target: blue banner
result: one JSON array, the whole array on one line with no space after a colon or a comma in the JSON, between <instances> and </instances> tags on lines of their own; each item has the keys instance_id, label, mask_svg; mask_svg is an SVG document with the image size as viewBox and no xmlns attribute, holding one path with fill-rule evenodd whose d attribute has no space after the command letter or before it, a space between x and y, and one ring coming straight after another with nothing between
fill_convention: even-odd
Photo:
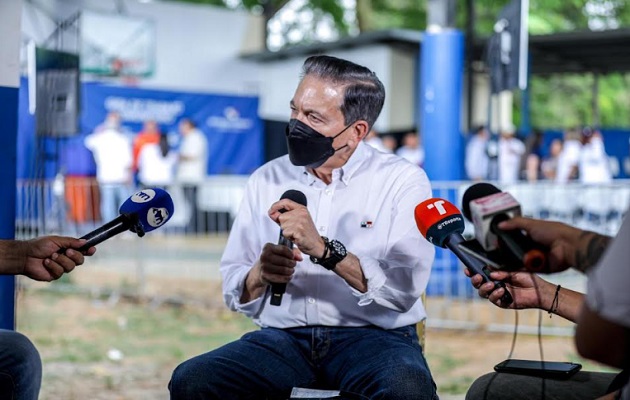
<instances>
[{"instance_id":1,"label":"blue banner","mask_svg":"<svg viewBox=\"0 0 630 400\"><path fill-rule=\"evenodd\" d=\"M208 140L208 174L250 174L263 163L263 124L258 115L258 97L250 97L151 90L90 83L83 85L81 128L83 134L89 134L103 122L108 112L117 111L121 116L123 125L133 133L139 132L144 122L150 119L156 120L162 129L178 138L177 125L181 118L190 118L206 136Z\"/></svg>"},{"instance_id":2,"label":"blue banner","mask_svg":"<svg viewBox=\"0 0 630 400\"><path fill-rule=\"evenodd\" d=\"M258 97L235 96L153 90L106 85L101 83L82 83L81 88L81 106L80 131L77 136L68 138L35 137L35 117L28 112L28 84L26 79L22 79L20 89L18 155L18 166L17 177L22 178L52 178L58 172L75 176L94 176L96 169L91 153L83 144L84 138L103 122L108 112L116 111L121 114L123 127L132 138L141 130L144 121L154 119L163 131L169 133L176 144L181 137L177 129L178 122L183 118L190 118L208 138L208 174L250 174L263 163L263 122L258 116Z\"/></svg>"}]
</instances>

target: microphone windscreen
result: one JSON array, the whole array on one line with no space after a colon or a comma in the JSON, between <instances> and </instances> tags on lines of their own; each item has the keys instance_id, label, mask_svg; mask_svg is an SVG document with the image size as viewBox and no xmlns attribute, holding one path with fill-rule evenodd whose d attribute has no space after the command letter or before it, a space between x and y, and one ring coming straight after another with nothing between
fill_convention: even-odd
<instances>
[{"instance_id":1,"label":"microphone windscreen","mask_svg":"<svg viewBox=\"0 0 630 400\"><path fill-rule=\"evenodd\" d=\"M462 199L463 213L466 218L470 221L472 221L470 206L470 202L477 199L501 192L498 188L493 185L489 183L481 182L482 183L477 183L469 187L465 192Z\"/></svg>"},{"instance_id":2,"label":"microphone windscreen","mask_svg":"<svg viewBox=\"0 0 630 400\"><path fill-rule=\"evenodd\" d=\"M122 204L119 210L120 214L128 215L133 214L137 215L138 220L145 232L151 231L163 225L172 217L174 210L173 202L171 197L165 190L158 188L142 189L135 193Z\"/></svg>"},{"instance_id":3,"label":"microphone windscreen","mask_svg":"<svg viewBox=\"0 0 630 400\"><path fill-rule=\"evenodd\" d=\"M280 199L280 200L284 199L288 199L293 201L304 206L307 206L307 201L306 197L303 192L296 190L292 190L292 189L284 192Z\"/></svg>"},{"instance_id":4,"label":"microphone windscreen","mask_svg":"<svg viewBox=\"0 0 630 400\"><path fill-rule=\"evenodd\" d=\"M446 200L437 198L430 198L417 205L414 214L416 223L419 230L426 239L433 244L440 247L446 247L445 242L448 237L454 233L461 234L464 232L465 226L463 218L456 206Z\"/></svg>"}]
</instances>

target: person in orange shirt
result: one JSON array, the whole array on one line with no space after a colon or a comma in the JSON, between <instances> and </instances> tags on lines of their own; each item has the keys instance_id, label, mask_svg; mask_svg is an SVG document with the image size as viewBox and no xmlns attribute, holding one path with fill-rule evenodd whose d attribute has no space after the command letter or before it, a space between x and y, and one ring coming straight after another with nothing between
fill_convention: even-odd
<instances>
[{"instance_id":1,"label":"person in orange shirt","mask_svg":"<svg viewBox=\"0 0 630 400\"><path fill-rule=\"evenodd\" d=\"M132 155L133 157L133 162L132 166L135 174L138 170L138 162L139 156L143 146L146 144L159 143L160 139L160 133L158 123L154 120L148 120L144 123L142 131L136 136L133 145Z\"/></svg>"}]
</instances>

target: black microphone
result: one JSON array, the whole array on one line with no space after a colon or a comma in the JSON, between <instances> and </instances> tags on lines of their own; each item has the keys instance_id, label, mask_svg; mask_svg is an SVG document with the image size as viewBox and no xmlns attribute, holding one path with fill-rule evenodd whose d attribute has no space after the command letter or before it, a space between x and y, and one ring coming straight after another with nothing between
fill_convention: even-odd
<instances>
[{"instance_id":1,"label":"black microphone","mask_svg":"<svg viewBox=\"0 0 630 400\"><path fill-rule=\"evenodd\" d=\"M270 305L279 306L282 300L282 297L286 290L286 283L271 283L271 292ZM280 200L285 199L291 200L306 207L307 205L307 200L305 195L301 191L295 190L288 190L281 196ZM281 228L279 236L278 244L286 246L292 250L293 248L293 242L285 237ZM278 211L281 213L287 212L284 208Z\"/></svg>"},{"instance_id":2,"label":"black microphone","mask_svg":"<svg viewBox=\"0 0 630 400\"><path fill-rule=\"evenodd\" d=\"M96 245L118 234L128 230L137 233L141 238L146 233L162 226L170 219L173 214L174 210L173 202L171 197L165 190L157 188L144 189L135 193L122 204L119 209L120 215L102 226L86 234L80 238L88 241L78 250L83 252ZM67 249L61 249L59 252L63 253Z\"/></svg>"},{"instance_id":3,"label":"black microphone","mask_svg":"<svg viewBox=\"0 0 630 400\"><path fill-rule=\"evenodd\" d=\"M462 249L465 245L465 240L462 235L465 229L463 217L456 206L446 200L437 198L430 198L417 205L414 214L416 223L418 228L424 237L430 242L437 246L444 248L449 248L468 269L472 275L479 274L482 278L484 283L492 280L489 275L491 271L483 262L467 253ZM504 293L501 299L503 305L510 305L514 300L502 281L494 281L495 289L500 287L504 288Z\"/></svg>"},{"instance_id":4,"label":"black microphone","mask_svg":"<svg viewBox=\"0 0 630 400\"><path fill-rule=\"evenodd\" d=\"M503 230L498 227L498 223L521 215L521 206L509 193L501 191L491 184L482 182L473 185L466 190L462 198L464 216L474 224L475 230L475 236L486 252L499 251L507 260L505 269L519 269L524 268L530 271L539 272L546 268L546 249L536 243L528 236L519 230ZM509 264L516 264L518 268L509 268Z\"/></svg>"}]
</instances>

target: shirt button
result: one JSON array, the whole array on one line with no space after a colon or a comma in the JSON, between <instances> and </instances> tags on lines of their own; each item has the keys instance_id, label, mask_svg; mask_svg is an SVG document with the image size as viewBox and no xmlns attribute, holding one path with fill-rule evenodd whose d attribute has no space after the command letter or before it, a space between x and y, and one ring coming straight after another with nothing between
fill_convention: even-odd
<instances>
[{"instance_id":1,"label":"shirt button","mask_svg":"<svg viewBox=\"0 0 630 400\"><path fill-rule=\"evenodd\" d=\"M326 229L325 228L324 226L320 226L319 229L320 232L322 232Z\"/></svg>"},{"instance_id":2,"label":"shirt button","mask_svg":"<svg viewBox=\"0 0 630 400\"><path fill-rule=\"evenodd\" d=\"M308 298L308 302L311 304L313 304L317 301L313 298Z\"/></svg>"},{"instance_id":3,"label":"shirt button","mask_svg":"<svg viewBox=\"0 0 630 400\"><path fill-rule=\"evenodd\" d=\"M328 189L326 189L325 192L326 195L330 195L331 191Z\"/></svg>"}]
</instances>

